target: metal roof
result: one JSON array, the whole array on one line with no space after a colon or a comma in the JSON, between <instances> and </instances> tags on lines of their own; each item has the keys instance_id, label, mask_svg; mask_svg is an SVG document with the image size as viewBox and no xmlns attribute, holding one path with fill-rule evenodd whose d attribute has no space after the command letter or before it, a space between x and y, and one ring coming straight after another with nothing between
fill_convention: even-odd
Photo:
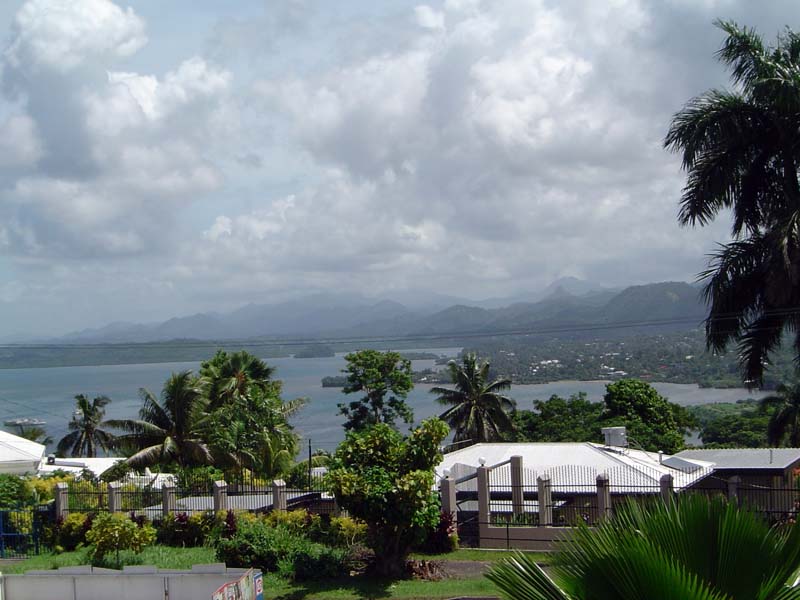
<instances>
[{"instance_id":1,"label":"metal roof","mask_svg":"<svg viewBox=\"0 0 800 600\"><path fill-rule=\"evenodd\" d=\"M485 443L471 446L446 454L436 469L437 476L443 477L446 468L456 480L474 473L483 460L487 467L492 467L489 484L493 491L510 490L510 465L504 464L514 455L522 456L523 466L523 486L535 488L538 475L549 475L554 493L589 493L596 485L596 477L603 473L608 475L612 493L657 493L661 476L671 473L675 490L684 489L712 472L712 464L699 460L685 460L671 466L662 462L669 456L655 453L591 443ZM460 482L458 489L463 491L476 490L476 479Z\"/></svg>"},{"instance_id":2,"label":"metal roof","mask_svg":"<svg viewBox=\"0 0 800 600\"><path fill-rule=\"evenodd\" d=\"M699 449L685 450L675 455L681 458L706 461L714 464L715 469L745 470L749 469L760 470L784 470L800 460L800 448L744 448L740 449Z\"/></svg>"}]
</instances>

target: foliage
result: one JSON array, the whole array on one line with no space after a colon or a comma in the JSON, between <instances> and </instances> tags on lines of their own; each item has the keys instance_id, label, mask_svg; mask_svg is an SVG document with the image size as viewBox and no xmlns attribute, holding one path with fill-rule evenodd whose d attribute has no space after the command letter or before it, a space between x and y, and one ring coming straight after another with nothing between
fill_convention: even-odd
<instances>
[{"instance_id":1,"label":"foliage","mask_svg":"<svg viewBox=\"0 0 800 600\"><path fill-rule=\"evenodd\" d=\"M25 426L19 425L16 433L19 437L45 445L49 445L53 443L53 438L47 434L47 432L43 427L27 425Z\"/></svg>"},{"instance_id":2,"label":"foliage","mask_svg":"<svg viewBox=\"0 0 800 600\"><path fill-rule=\"evenodd\" d=\"M737 415L728 415L722 416L704 426L700 431L700 437L703 442L703 446L707 448L743 448L768 447L767 432L769 417L755 410L750 410Z\"/></svg>"},{"instance_id":3,"label":"foliage","mask_svg":"<svg viewBox=\"0 0 800 600\"><path fill-rule=\"evenodd\" d=\"M91 401L83 394L75 395L76 405L76 410L68 425L70 432L59 441L56 451L58 455L64 456L68 453L72 456L95 457L98 449L107 452L114 446L115 440L114 436L101 427L109 426L109 422L104 422L105 408L111 401L107 396L97 396Z\"/></svg>"},{"instance_id":4,"label":"foliage","mask_svg":"<svg viewBox=\"0 0 800 600\"><path fill-rule=\"evenodd\" d=\"M212 511L190 514L184 512L170 513L163 518L157 530L157 536L158 542L169 546L186 547L194 547L203 545L208 537L216 529L221 529L223 522L221 517L216 515Z\"/></svg>"},{"instance_id":5,"label":"foliage","mask_svg":"<svg viewBox=\"0 0 800 600\"><path fill-rule=\"evenodd\" d=\"M438 524L440 508L438 496L432 492L434 483L433 468L442 460L439 445L447 434L447 426L437 418L425 421L405 438L387 424L378 424L363 432L350 432L337 449L328 479L339 504L353 516L367 523L368 529L368 544L375 551L377 571L383 575L397 575L403 568L405 560L413 544L420 541L426 530Z\"/></svg>"},{"instance_id":6,"label":"foliage","mask_svg":"<svg viewBox=\"0 0 800 600\"><path fill-rule=\"evenodd\" d=\"M224 562L229 566L259 568L266 572L276 572L285 577L299 580L321 578L334 578L347 573L347 556L344 550L332 548L311 541L301 534L284 526L272 526L262 520L240 522L236 533L228 539L219 539L216 544L217 559Z\"/></svg>"},{"instance_id":7,"label":"foliage","mask_svg":"<svg viewBox=\"0 0 800 600\"><path fill-rule=\"evenodd\" d=\"M454 514L442 511L439 518L439 522L427 532L425 539L416 549L423 552L436 555L453 552L458 550L458 539L456 523Z\"/></svg>"},{"instance_id":8,"label":"foliage","mask_svg":"<svg viewBox=\"0 0 800 600\"><path fill-rule=\"evenodd\" d=\"M120 564L119 557L121 551L126 550L138 553L156 540L156 530L150 525L139 526L125 515L118 513L101 513L94 518L91 528L86 534L86 541L90 544L89 557L93 563L102 561L108 553L113 552L116 557L116 564Z\"/></svg>"},{"instance_id":9,"label":"foliage","mask_svg":"<svg viewBox=\"0 0 800 600\"><path fill-rule=\"evenodd\" d=\"M690 415L679 405L671 403L646 382L630 379L626 379L607 385L604 399L605 405L602 416L602 426L623 425L627 428L628 438L636 446L649 451L663 451L672 455L683 447L683 436L692 421Z\"/></svg>"},{"instance_id":10,"label":"foliage","mask_svg":"<svg viewBox=\"0 0 800 600\"><path fill-rule=\"evenodd\" d=\"M682 497L668 505L658 501L639 504L632 501L617 511L614 518L601 522L596 528L580 527L554 557L553 581L529 556L519 553L493 567L487 576L508 600L579 600L583 599L648 600L750 600L757 598L764 600L798 598L797 590L790 590L800 565L800 528L793 526L783 529L772 528L755 514L741 509L719 497L708 499L700 494Z\"/></svg>"},{"instance_id":11,"label":"foliage","mask_svg":"<svg viewBox=\"0 0 800 600\"><path fill-rule=\"evenodd\" d=\"M501 393L511 387L511 380L503 378L489 381L489 373L490 365L488 361L479 362L475 353L466 353L460 365L455 361L448 362L448 370L455 389L436 387L431 388L430 392L438 395L437 400L440 404L450 407L438 417L446 422L454 431L454 443L462 442L481 443L501 440L504 434L513 431L513 424L508 414L515 406L514 401Z\"/></svg>"},{"instance_id":12,"label":"foliage","mask_svg":"<svg viewBox=\"0 0 800 600\"><path fill-rule=\"evenodd\" d=\"M566 399L554 394L547 401L533 400L534 411L518 410L512 416L516 435L508 436L516 441L525 442L597 442L602 441L600 420L604 404L587 400L585 393L581 392Z\"/></svg>"},{"instance_id":13,"label":"foliage","mask_svg":"<svg viewBox=\"0 0 800 600\"><path fill-rule=\"evenodd\" d=\"M219 349L211 359L201 363L199 374L204 396L208 401L210 410L214 410L226 404L235 403L236 399L246 396L256 390L267 396L276 397L280 396L282 383L271 379L275 369L269 366L262 360L244 350L230 353Z\"/></svg>"},{"instance_id":14,"label":"foliage","mask_svg":"<svg viewBox=\"0 0 800 600\"><path fill-rule=\"evenodd\" d=\"M779 385L776 394L761 399L761 408L765 411L772 411L767 428L767 437L770 444L777 446L785 445L791 447L800 447L800 381L790 385Z\"/></svg>"},{"instance_id":15,"label":"foliage","mask_svg":"<svg viewBox=\"0 0 800 600\"><path fill-rule=\"evenodd\" d=\"M86 513L70 512L62 519L61 517L57 522L54 535L55 545L59 545L68 551L72 551L86 543L86 535L92 525L93 517Z\"/></svg>"},{"instance_id":16,"label":"foliage","mask_svg":"<svg viewBox=\"0 0 800 600\"><path fill-rule=\"evenodd\" d=\"M175 462L182 467L208 464L212 462L212 457L207 445L201 435L201 420L205 404L197 381L189 370L178 373L173 373L164 385L160 400L149 391L143 388L139 390L143 403L138 420L109 420L107 425L129 432L117 440L119 444L133 446L137 451L127 459L127 465L135 467Z\"/></svg>"},{"instance_id":17,"label":"foliage","mask_svg":"<svg viewBox=\"0 0 800 600\"><path fill-rule=\"evenodd\" d=\"M398 417L408 424L413 421L413 412L404 400L413 387L411 362L396 352L382 352L375 350L362 350L345 356L347 367L342 372L347 375L347 382L342 392L346 394L364 392L364 397L346 404L338 404L339 411L346 419L344 426L346 430L360 431L372 425L382 423L393 425Z\"/></svg>"},{"instance_id":18,"label":"foliage","mask_svg":"<svg viewBox=\"0 0 800 600\"><path fill-rule=\"evenodd\" d=\"M197 491L204 490L210 494L215 481L220 481L225 479L223 471L215 466L209 465L207 466L199 466L179 468L175 470L176 482L176 486L180 489Z\"/></svg>"},{"instance_id":19,"label":"foliage","mask_svg":"<svg viewBox=\"0 0 800 600\"><path fill-rule=\"evenodd\" d=\"M34 490L29 481L18 476L4 473L0 475L0 509L7 509L32 504L36 498Z\"/></svg>"},{"instance_id":20,"label":"foliage","mask_svg":"<svg viewBox=\"0 0 800 600\"><path fill-rule=\"evenodd\" d=\"M295 464L291 469L286 480L287 484L290 488L301 489L306 488L309 484L309 460L307 459ZM325 467L329 466L331 459L330 453L322 450L318 450L311 456L310 467ZM319 478L312 478L311 484L321 485Z\"/></svg>"},{"instance_id":21,"label":"foliage","mask_svg":"<svg viewBox=\"0 0 800 600\"><path fill-rule=\"evenodd\" d=\"M721 246L702 277L706 282L704 293L710 309L705 325L707 344L716 350L723 350L729 345L738 344L743 379L750 385L759 385L785 330L793 332L795 355L800 349L800 331L797 326L797 307L800 303L800 288L797 284L797 271L800 266L800 189L798 178L800 138L796 120L800 105L800 52L800 35L789 29L771 47L752 29L721 20L715 24L728 36L716 56L729 68L734 91L713 89L689 101L674 117L664 145L681 154L687 176L679 216L680 224L705 226L719 214L732 212L732 241Z\"/></svg>"}]
</instances>

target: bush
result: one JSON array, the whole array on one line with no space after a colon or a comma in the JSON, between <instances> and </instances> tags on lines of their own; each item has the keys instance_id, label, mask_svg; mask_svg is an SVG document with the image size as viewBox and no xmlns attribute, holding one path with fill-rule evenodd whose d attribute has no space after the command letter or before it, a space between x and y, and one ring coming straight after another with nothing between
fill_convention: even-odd
<instances>
[{"instance_id":1,"label":"bush","mask_svg":"<svg viewBox=\"0 0 800 600\"><path fill-rule=\"evenodd\" d=\"M18 476L7 474L0 474L0 508L7 509L26 505L34 504L35 496L33 488L28 481Z\"/></svg>"},{"instance_id":2,"label":"bush","mask_svg":"<svg viewBox=\"0 0 800 600\"><path fill-rule=\"evenodd\" d=\"M275 572L290 579L299 580L319 578L332 578L348 573L347 553L343 550L332 548L311 541L301 534L283 525L272 526L265 520L257 521L240 521L237 525L237 531L230 539L218 539L216 546L217 558L229 566L238 567L255 567L267 572Z\"/></svg>"},{"instance_id":3,"label":"bush","mask_svg":"<svg viewBox=\"0 0 800 600\"><path fill-rule=\"evenodd\" d=\"M161 522L157 535L159 543L170 546L185 547L193 547L202 546L210 535L214 532L215 528L224 528L214 513L209 511L190 515L184 512L168 514Z\"/></svg>"},{"instance_id":4,"label":"bush","mask_svg":"<svg viewBox=\"0 0 800 600\"><path fill-rule=\"evenodd\" d=\"M86 534L92 526L93 516L85 513L69 513L66 517L58 520L54 529L54 544L62 547L66 551L72 551L86 543Z\"/></svg>"},{"instance_id":5,"label":"bush","mask_svg":"<svg viewBox=\"0 0 800 600\"><path fill-rule=\"evenodd\" d=\"M458 549L458 539L455 521L452 514L442 511L440 515L439 523L428 531L426 538L422 544L417 548L420 550L432 554L439 554L452 552Z\"/></svg>"},{"instance_id":6,"label":"bush","mask_svg":"<svg viewBox=\"0 0 800 600\"><path fill-rule=\"evenodd\" d=\"M110 552L114 552L117 566L121 565L120 560L120 552L128 550L139 554L145 547L155 541L156 533L154 528L148 525L140 527L125 515L118 513L102 513L95 518L90 530L86 533L86 540L91 546L88 556L94 565L107 564L105 557Z\"/></svg>"}]
</instances>

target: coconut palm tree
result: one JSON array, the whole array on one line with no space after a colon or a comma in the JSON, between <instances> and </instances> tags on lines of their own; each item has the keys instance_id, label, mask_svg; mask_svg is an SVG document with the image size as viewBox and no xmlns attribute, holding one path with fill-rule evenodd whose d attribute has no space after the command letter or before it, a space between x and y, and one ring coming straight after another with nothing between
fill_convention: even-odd
<instances>
[{"instance_id":1,"label":"coconut palm tree","mask_svg":"<svg viewBox=\"0 0 800 600\"><path fill-rule=\"evenodd\" d=\"M63 456L67 454L74 457L82 456L87 457L93 457L97 455L98 448L106 452L114 446L115 436L101 427L110 426L108 422L103 420L105 415L105 408L111 401L107 396L97 396L91 402L85 394L75 395L76 409L68 425L70 432L60 440L57 446L57 454Z\"/></svg>"},{"instance_id":2,"label":"coconut palm tree","mask_svg":"<svg viewBox=\"0 0 800 600\"><path fill-rule=\"evenodd\" d=\"M118 445L137 449L126 461L131 466L136 467L175 462L181 467L212 464L212 456L202 436L205 402L199 385L190 370L177 373L173 373L164 385L160 399L144 388L139 390L143 403L137 420L109 420L106 425L128 432L118 438Z\"/></svg>"},{"instance_id":3,"label":"coconut palm tree","mask_svg":"<svg viewBox=\"0 0 800 600\"><path fill-rule=\"evenodd\" d=\"M272 380L274 368L269 366L262 360L243 350L229 354L220 349L212 359L203 363L200 370L200 377L205 396L208 400L209 410L214 410L237 397L247 395L251 389L257 389L277 396L280 392L280 383Z\"/></svg>"},{"instance_id":4,"label":"coconut palm tree","mask_svg":"<svg viewBox=\"0 0 800 600\"><path fill-rule=\"evenodd\" d=\"M800 447L800 382L789 385L782 384L778 387L775 394L760 399L760 406L763 410L772 412L767 429L767 438L769 443L776 446L787 445L791 447Z\"/></svg>"},{"instance_id":5,"label":"coconut palm tree","mask_svg":"<svg viewBox=\"0 0 800 600\"><path fill-rule=\"evenodd\" d=\"M708 347L723 352L731 344L738 344L744 380L749 386L760 385L771 353L780 344L784 331L792 331L794 348L800 359L800 184L798 177L800 156L800 35L787 29L774 46L767 46L755 31L727 21L715 24L728 35L717 56L730 70L734 90L711 90L688 102L674 117L664 145L681 154L687 177L678 218L682 225L706 225L721 212L731 211L733 241L719 247L701 278L707 282L703 291L710 310L705 323Z\"/></svg>"},{"instance_id":6,"label":"coconut palm tree","mask_svg":"<svg viewBox=\"0 0 800 600\"><path fill-rule=\"evenodd\" d=\"M756 514L739 508L719 497L709 499L699 494L681 497L675 502L630 503L622 507L613 518L602 522L595 528L581 526L555 555L552 572L548 575L536 563L532 556L519 553L500 562L487 575L507 600L664 600L784 600L800 598L800 588L792 588L800 565L800 527L772 528Z\"/></svg>"},{"instance_id":7,"label":"coconut palm tree","mask_svg":"<svg viewBox=\"0 0 800 600\"><path fill-rule=\"evenodd\" d=\"M430 392L438 395L437 402L450 407L438 417L447 422L454 431L454 442L462 442L469 441L473 443L488 442L502 439L502 433L513 430L513 424L508 413L516 407L514 401L500 392L511 388L511 381L505 378L488 381L490 364L487 360L479 364L475 354L469 353L463 357L461 364L454 361L448 362L448 369L455 389L436 387L431 388Z\"/></svg>"},{"instance_id":8,"label":"coconut palm tree","mask_svg":"<svg viewBox=\"0 0 800 600\"><path fill-rule=\"evenodd\" d=\"M25 439L42 444L46 446L53 443L53 438L48 434L44 428L37 426L20 426L17 435Z\"/></svg>"}]
</instances>

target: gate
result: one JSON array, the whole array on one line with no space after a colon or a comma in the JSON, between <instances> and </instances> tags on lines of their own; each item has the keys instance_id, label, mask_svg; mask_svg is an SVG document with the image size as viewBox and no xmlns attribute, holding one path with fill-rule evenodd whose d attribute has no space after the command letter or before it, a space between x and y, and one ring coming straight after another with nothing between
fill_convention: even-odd
<instances>
[{"instance_id":1,"label":"gate","mask_svg":"<svg viewBox=\"0 0 800 600\"><path fill-rule=\"evenodd\" d=\"M43 546L42 542L43 538L42 534L45 526L52 521L53 506L21 506L16 508L0 510L0 558L25 558L39 554Z\"/></svg>"}]
</instances>

